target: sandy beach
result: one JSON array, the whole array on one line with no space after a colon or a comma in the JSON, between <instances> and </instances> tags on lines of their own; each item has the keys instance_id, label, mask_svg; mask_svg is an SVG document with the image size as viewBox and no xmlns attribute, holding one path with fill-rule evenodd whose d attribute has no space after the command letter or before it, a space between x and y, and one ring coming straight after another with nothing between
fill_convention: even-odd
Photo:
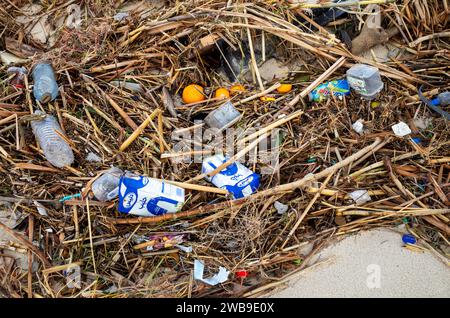
<instances>
[{"instance_id":1,"label":"sandy beach","mask_svg":"<svg viewBox=\"0 0 450 318\"><path fill-rule=\"evenodd\" d=\"M317 261L330 260L323 264L299 274L290 280L287 288L273 292L270 297L301 297L420 297L450 297L450 267L429 252L415 252L404 248L400 233L387 229L378 229L360 233L346 238L328 247L321 252L316 259Z\"/></svg>"}]
</instances>

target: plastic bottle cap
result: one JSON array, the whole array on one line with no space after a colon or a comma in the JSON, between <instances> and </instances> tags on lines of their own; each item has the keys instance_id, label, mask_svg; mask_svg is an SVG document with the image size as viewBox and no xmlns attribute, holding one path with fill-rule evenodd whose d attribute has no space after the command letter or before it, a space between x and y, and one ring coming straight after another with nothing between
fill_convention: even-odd
<instances>
[{"instance_id":1,"label":"plastic bottle cap","mask_svg":"<svg viewBox=\"0 0 450 318\"><path fill-rule=\"evenodd\" d=\"M416 243L416 239L413 235L409 234L404 234L402 237L402 241L406 244L414 244Z\"/></svg>"},{"instance_id":2,"label":"plastic bottle cap","mask_svg":"<svg viewBox=\"0 0 450 318\"><path fill-rule=\"evenodd\" d=\"M437 106L441 105L440 104L439 98L434 98L436 99L431 100L432 105Z\"/></svg>"}]
</instances>

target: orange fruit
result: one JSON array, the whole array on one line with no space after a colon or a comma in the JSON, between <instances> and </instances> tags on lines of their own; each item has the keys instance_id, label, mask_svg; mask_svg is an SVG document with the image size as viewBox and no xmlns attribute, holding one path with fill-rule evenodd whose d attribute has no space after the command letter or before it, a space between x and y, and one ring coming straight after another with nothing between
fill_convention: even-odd
<instances>
[{"instance_id":1,"label":"orange fruit","mask_svg":"<svg viewBox=\"0 0 450 318\"><path fill-rule=\"evenodd\" d=\"M230 92L231 94L235 94L246 91L246 90L244 86L240 84L235 84L230 87Z\"/></svg>"},{"instance_id":2,"label":"orange fruit","mask_svg":"<svg viewBox=\"0 0 450 318\"><path fill-rule=\"evenodd\" d=\"M204 91L203 87L199 86L201 85L192 84L185 87L182 93L182 98L183 102L187 104L199 102L205 100Z\"/></svg>"},{"instance_id":3,"label":"orange fruit","mask_svg":"<svg viewBox=\"0 0 450 318\"><path fill-rule=\"evenodd\" d=\"M215 98L219 98L223 99L231 97L230 96L230 92L225 88L218 88L215 93Z\"/></svg>"},{"instance_id":4,"label":"orange fruit","mask_svg":"<svg viewBox=\"0 0 450 318\"><path fill-rule=\"evenodd\" d=\"M292 89L292 84L281 84L281 86L277 88L277 90L278 92L283 94L286 93L290 92Z\"/></svg>"}]
</instances>

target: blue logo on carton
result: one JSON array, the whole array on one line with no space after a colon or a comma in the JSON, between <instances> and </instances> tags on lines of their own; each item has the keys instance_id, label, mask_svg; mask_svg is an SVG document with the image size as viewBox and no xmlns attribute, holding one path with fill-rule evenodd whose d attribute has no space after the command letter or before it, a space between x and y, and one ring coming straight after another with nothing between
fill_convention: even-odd
<instances>
[{"instance_id":1,"label":"blue logo on carton","mask_svg":"<svg viewBox=\"0 0 450 318\"><path fill-rule=\"evenodd\" d=\"M237 187L241 187L242 188L248 185L249 184L251 184L254 178L254 175L251 175L247 177L240 181L236 184Z\"/></svg>"},{"instance_id":2,"label":"blue logo on carton","mask_svg":"<svg viewBox=\"0 0 450 318\"><path fill-rule=\"evenodd\" d=\"M230 192L235 199L239 199L249 195L250 194L256 192L259 186L260 182L260 178L258 174L254 173L252 173L252 174L241 180L237 183L234 185L226 185L224 186L227 191ZM250 188L251 191L248 191L247 187L251 187Z\"/></svg>"},{"instance_id":3,"label":"blue logo on carton","mask_svg":"<svg viewBox=\"0 0 450 318\"><path fill-rule=\"evenodd\" d=\"M169 211L157 205L161 202L166 202L171 204L175 206L178 202L172 199L167 198L163 197L159 197L153 198L148 202L147 206L147 210L151 212L152 214L157 215L163 215L165 214Z\"/></svg>"},{"instance_id":4,"label":"blue logo on carton","mask_svg":"<svg viewBox=\"0 0 450 318\"><path fill-rule=\"evenodd\" d=\"M135 205L138 200L138 190L144 187L148 183L148 179L144 177L140 176L131 176L133 177L125 176L121 176L119 186L119 203L118 208L119 212L128 214Z\"/></svg>"},{"instance_id":5,"label":"blue logo on carton","mask_svg":"<svg viewBox=\"0 0 450 318\"><path fill-rule=\"evenodd\" d=\"M132 208L136 202L137 201L137 197L136 193L132 192L130 193L129 193L123 198L123 202L122 203L125 208Z\"/></svg>"}]
</instances>

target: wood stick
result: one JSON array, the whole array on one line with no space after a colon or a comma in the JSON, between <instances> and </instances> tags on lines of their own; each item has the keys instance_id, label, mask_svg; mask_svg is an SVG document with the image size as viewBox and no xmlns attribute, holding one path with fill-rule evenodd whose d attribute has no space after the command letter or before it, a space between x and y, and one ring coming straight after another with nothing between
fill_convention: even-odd
<instances>
[{"instance_id":1,"label":"wood stick","mask_svg":"<svg viewBox=\"0 0 450 318\"><path fill-rule=\"evenodd\" d=\"M377 215L378 216L397 216L401 217L408 216L426 216L446 214L450 212L450 209L417 209L415 210L393 211L387 211L383 212L377 211L352 210L343 211L341 215L348 215L373 216Z\"/></svg>"},{"instance_id":2,"label":"wood stick","mask_svg":"<svg viewBox=\"0 0 450 318\"><path fill-rule=\"evenodd\" d=\"M378 137L376 140L370 145L360 150L354 154L339 162L332 166L327 168L320 172L316 174L310 174L299 180L286 184L277 186L277 187L263 191L257 193L252 196L253 198L257 197L258 198L264 196L271 195L287 191L291 191L295 189L305 185L310 182L316 181L320 179L329 175L332 171L340 169L344 167L357 160L367 153L371 151L382 142Z\"/></svg>"},{"instance_id":3,"label":"wood stick","mask_svg":"<svg viewBox=\"0 0 450 318\"><path fill-rule=\"evenodd\" d=\"M436 219L435 217L431 216L422 216L423 219L427 222L435 226L440 229L446 233L446 235L450 235L450 226L449 226L442 222Z\"/></svg>"},{"instance_id":4,"label":"wood stick","mask_svg":"<svg viewBox=\"0 0 450 318\"><path fill-rule=\"evenodd\" d=\"M159 109L155 109L147 118L147 119L142 122L134 131L122 144L119 149L119 151L123 151L130 146L130 145L143 131L150 123L160 112L160 110Z\"/></svg>"},{"instance_id":5,"label":"wood stick","mask_svg":"<svg viewBox=\"0 0 450 318\"><path fill-rule=\"evenodd\" d=\"M293 119L302 115L303 113L304 112L299 110L286 117L282 118L271 124L244 138L239 140L237 143L239 145L258 137L258 136L268 132L269 131L284 124L289 121Z\"/></svg>"},{"instance_id":6,"label":"wood stick","mask_svg":"<svg viewBox=\"0 0 450 318\"><path fill-rule=\"evenodd\" d=\"M61 170L54 168L43 166L38 165L29 163L16 163L14 167L14 169L33 170L46 172L61 173Z\"/></svg>"},{"instance_id":7,"label":"wood stick","mask_svg":"<svg viewBox=\"0 0 450 318\"><path fill-rule=\"evenodd\" d=\"M110 96L106 93L102 91L102 92L104 96L110 104L119 114L125 121L129 126L135 130L139 127L138 126L128 115Z\"/></svg>"},{"instance_id":8,"label":"wood stick","mask_svg":"<svg viewBox=\"0 0 450 318\"><path fill-rule=\"evenodd\" d=\"M139 62L141 62L141 60L127 60L129 61L124 61L122 62L105 65L94 67L91 68L90 71L95 73L96 72L100 72L108 70L115 69L119 68L123 66L130 66L135 64Z\"/></svg>"},{"instance_id":9,"label":"wood stick","mask_svg":"<svg viewBox=\"0 0 450 318\"><path fill-rule=\"evenodd\" d=\"M392 139L393 138L389 137L385 140L379 145L371 152L367 154L354 163L355 164L351 166L353 167L357 166L360 164L369 157L373 155L376 152L392 141Z\"/></svg>"},{"instance_id":10,"label":"wood stick","mask_svg":"<svg viewBox=\"0 0 450 318\"><path fill-rule=\"evenodd\" d=\"M260 90L261 90L262 93L264 90L264 86L262 82L261 76L258 68L254 51L253 46L252 38L251 35L250 28L247 27L247 33L249 45L249 48L251 56L252 66L254 71L256 75ZM248 19L246 16L245 19L246 24L248 24ZM247 13L245 7L244 8L244 13Z\"/></svg>"},{"instance_id":11,"label":"wood stick","mask_svg":"<svg viewBox=\"0 0 450 318\"><path fill-rule=\"evenodd\" d=\"M89 200L87 197L85 201L86 202L86 206L88 223L89 240L90 244L91 253L94 271L96 275L97 273L95 258L95 255L93 245L92 230L92 226L90 213L89 204Z\"/></svg>"},{"instance_id":12,"label":"wood stick","mask_svg":"<svg viewBox=\"0 0 450 318\"><path fill-rule=\"evenodd\" d=\"M240 105L247 102L255 99L266 95L275 90L281 86L281 83L277 83L279 82L276 83L267 89L261 92L237 102L235 105Z\"/></svg>"},{"instance_id":13,"label":"wood stick","mask_svg":"<svg viewBox=\"0 0 450 318\"><path fill-rule=\"evenodd\" d=\"M57 272L72 268L73 267L79 266L83 263L80 261L76 262L75 262L67 264L54 266L50 268L42 270L42 272L45 276L46 275Z\"/></svg>"},{"instance_id":14,"label":"wood stick","mask_svg":"<svg viewBox=\"0 0 450 318\"><path fill-rule=\"evenodd\" d=\"M384 165L383 161L379 161L375 163L374 163L349 175L351 178L355 178L360 175L368 171L372 170L376 168L382 167ZM392 158L391 161L394 162L413 157L414 156L418 154L418 152L414 151L416 152L412 152L401 155L397 157Z\"/></svg>"},{"instance_id":15,"label":"wood stick","mask_svg":"<svg viewBox=\"0 0 450 318\"><path fill-rule=\"evenodd\" d=\"M313 205L321 194L322 191L326 186L331 178L337 170L335 169L328 175L326 179L321 186L319 190L314 196L305 209L287 236L285 241L284 242L281 247L282 250L288 242L291 237L295 232Z\"/></svg>"},{"instance_id":16,"label":"wood stick","mask_svg":"<svg viewBox=\"0 0 450 318\"><path fill-rule=\"evenodd\" d=\"M443 37L450 37L450 32L443 32L439 33L433 33L419 38L409 43L409 47L414 47L421 43L422 42L432 39Z\"/></svg>"},{"instance_id":17,"label":"wood stick","mask_svg":"<svg viewBox=\"0 0 450 318\"><path fill-rule=\"evenodd\" d=\"M318 8L324 8L341 7L359 5L357 6L372 4L377 4L390 3L396 1L394 0L360 0L362 1L356 0L351 0L347 1L338 3L333 2L319 3L309 3L305 2L294 4L290 7L293 8L311 8L309 9Z\"/></svg>"},{"instance_id":18,"label":"wood stick","mask_svg":"<svg viewBox=\"0 0 450 318\"><path fill-rule=\"evenodd\" d=\"M221 194L225 195L228 194L228 190L212 187L199 185L182 182L173 181L169 180L161 180L161 181L178 186L185 189L201 191L206 192Z\"/></svg>"},{"instance_id":19,"label":"wood stick","mask_svg":"<svg viewBox=\"0 0 450 318\"><path fill-rule=\"evenodd\" d=\"M32 286L33 278L32 274L33 262L33 255L31 251L32 250L28 250L28 298L33 298ZM28 218L29 219L28 230L28 238L31 244L33 244L34 228L34 219L33 215L30 214Z\"/></svg>"},{"instance_id":20,"label":"wood stick","mask_svg":"<svg viewBox=\"0 0 450 318\"><path fill-rule=\"evenodd\" d=\"M13 114L9 116L0 120L0 125L2 125L11 121L12 121L16 118L16 114Z\"/></svg>"}]
</instances>

